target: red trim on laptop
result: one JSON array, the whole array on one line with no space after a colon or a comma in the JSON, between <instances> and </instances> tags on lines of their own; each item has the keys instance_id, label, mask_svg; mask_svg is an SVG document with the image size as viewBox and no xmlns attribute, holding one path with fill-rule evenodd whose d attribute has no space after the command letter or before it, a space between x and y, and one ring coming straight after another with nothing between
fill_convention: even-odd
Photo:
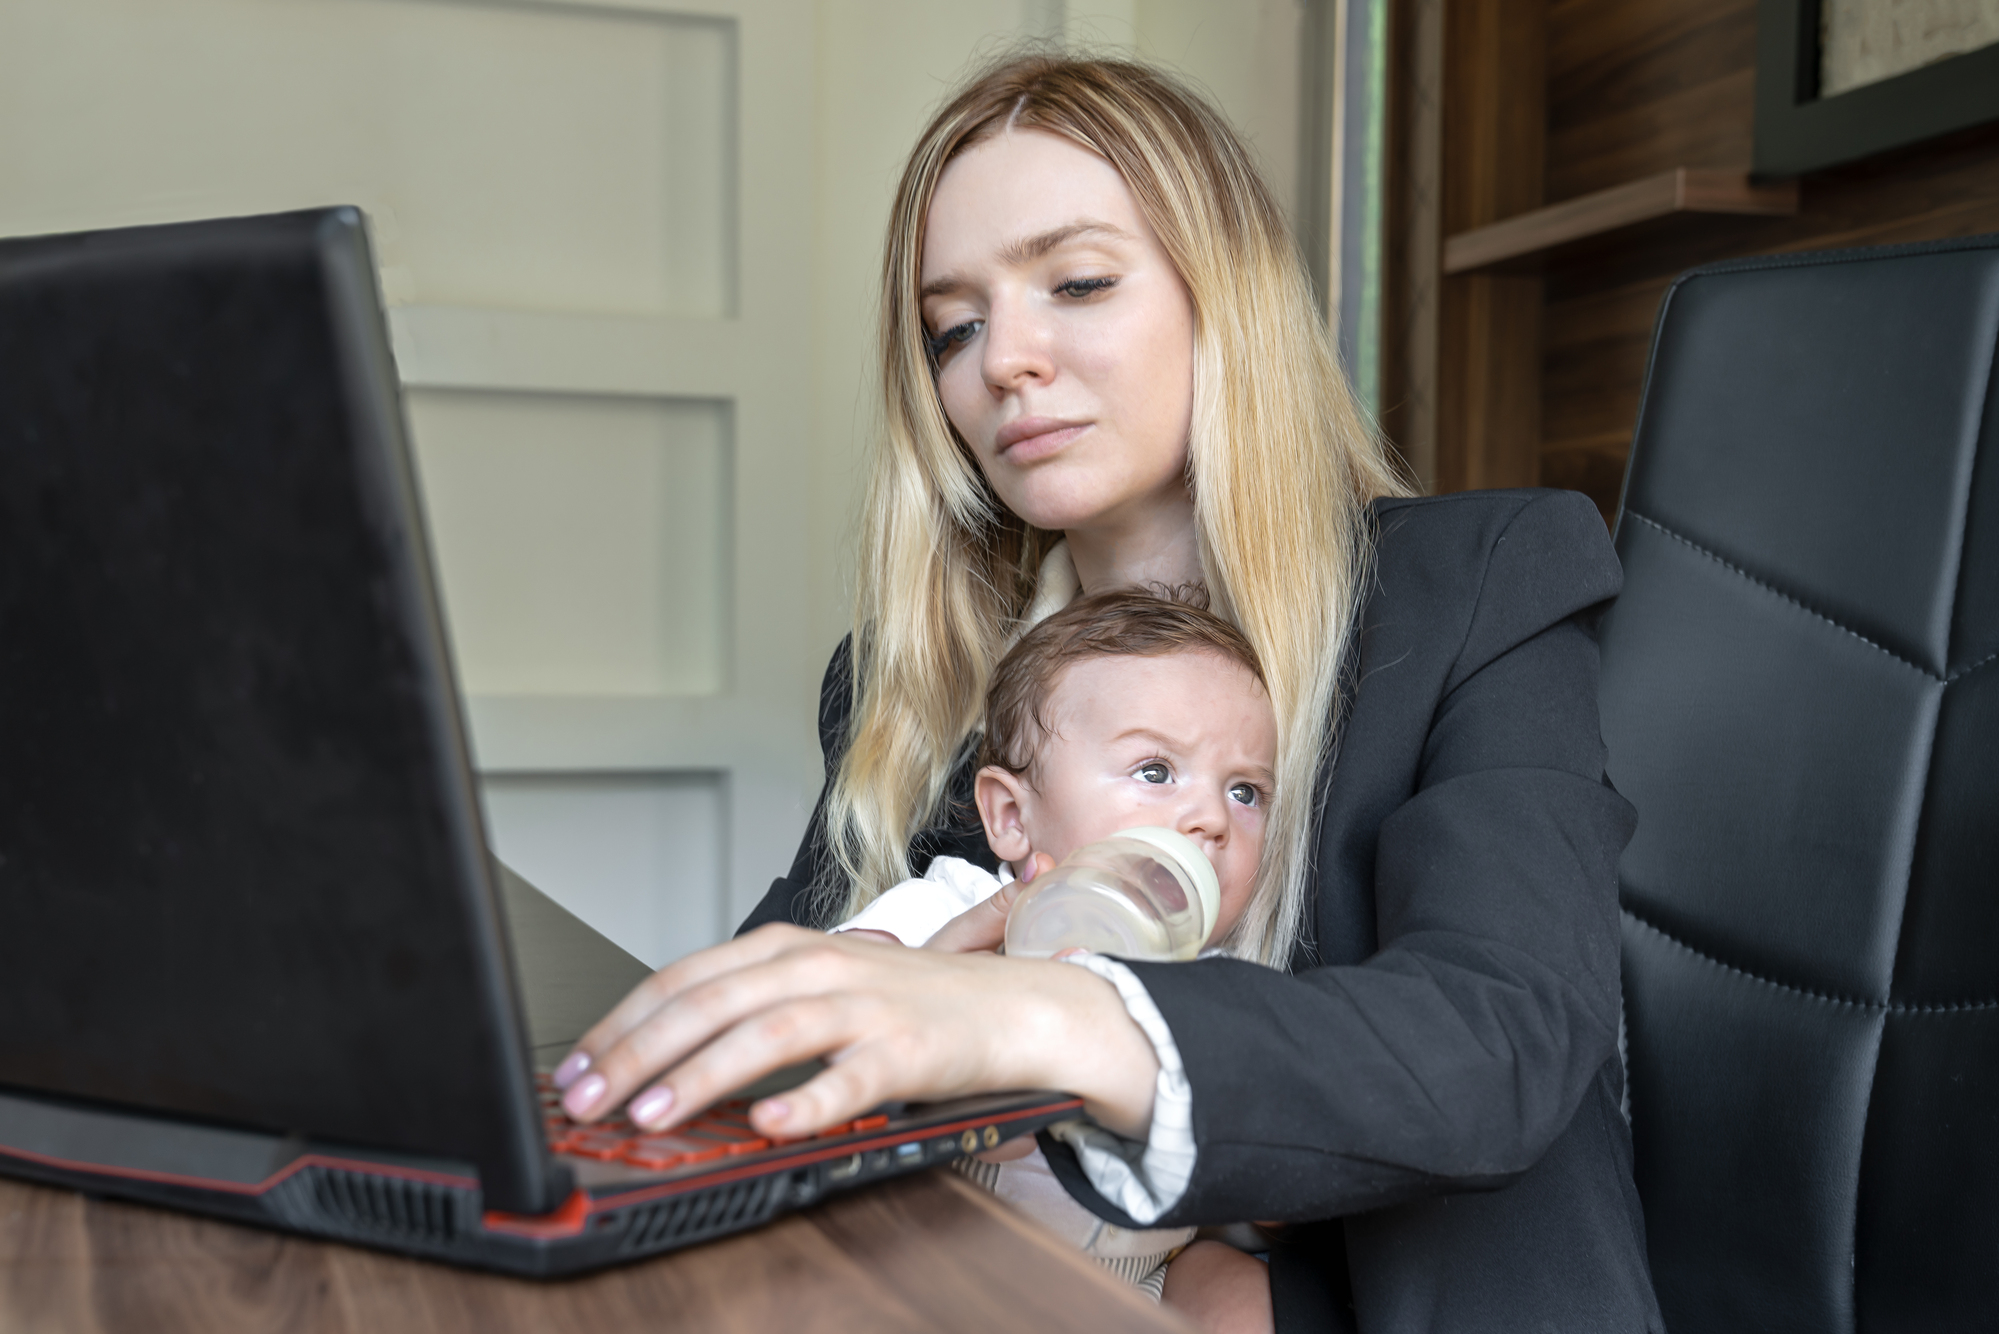
<instances>
[{"instance_id":1,"label":"red trim on laptop","mask_svg":"<svg viewBox=\"0 0 1999 1334\"><path fill-rule=\"evenodd\" d=\"M725 1171L700 1172L679 1180L618 1192L596 1200L580 1189L549 1215L522 1215L488 1211L482 1216L485 1230L537 1239L553 1239L581 1234L590 1216L786 1168L819 1162L1032 1115L1080 1109L1084 1100L1076 1098L997 1116L991 1114L889 1135L831 1145L806 1153L790 1153L779 1162L764 1159ZM0 1144L0 1154L62 1170L248 1196L263 1195L306 1168L314 1166L462 1189L477 1189L477 1178L310 1153L299 1156L273 1175L257 1183L243 1183L152 1170L70 1160Z\"/></svg>"},{"instance_id":2,"label":"red trim on laptop","mask_svg":"<svg viewBox=\"0 0 1999 1334\"><path fill-rule=\"evenodd\" d=\"M838 1144L805 1153L793 1153L776 1162L766 1159L723 1171L699 1172L678 1180L591 1198L579 1189L555 1214L534 1216L487 1211L483 1218L485 1230L539 1239L554 1239L581 1234L590 1217L694 1190L799 1166L1020 1118L1082 1108L1082 1098L1072 1099L996 1116L991 1114L865 1140Z\"/></svg>"}]
</instances>

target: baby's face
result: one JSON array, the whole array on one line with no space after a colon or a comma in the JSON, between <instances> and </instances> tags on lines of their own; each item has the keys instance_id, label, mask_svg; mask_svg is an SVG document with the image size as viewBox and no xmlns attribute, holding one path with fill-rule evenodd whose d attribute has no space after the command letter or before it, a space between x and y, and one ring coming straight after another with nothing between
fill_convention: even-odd
<instances>
[{"instance_id":1,"label":"baby's face","mask_svg":"<svg viewBox=\"0 0 1999 1334\"><path fill-rule=\"evenodd\" d=\"M995 854L1018 865L1037 852L1060 860L1079 847L1133 826L1159 826L1179 830L1203 849L1218 872L1221 911L1211 940L1219 940L1235 923L1249 903L1262 850L1276 754L1275 716L1263 687L1249 671L1217 653L1196 651L1157 657L1097 657L1072 664L1060 675L1043 714L1049 726L1027 783L992 768L980 772L980 807ZM1010 800L987 800L1000 795L995 785L1005 786Z\"/></svg>"}]
</instances>

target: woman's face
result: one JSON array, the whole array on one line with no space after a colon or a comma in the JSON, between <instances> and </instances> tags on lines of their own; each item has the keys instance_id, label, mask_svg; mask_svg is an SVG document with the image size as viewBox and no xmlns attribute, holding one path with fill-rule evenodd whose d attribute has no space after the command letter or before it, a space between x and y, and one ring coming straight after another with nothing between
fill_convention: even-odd
<instances>
[{"instance_id":1,"label":"woman's face","mask_svg":"<svg viewBox=\"0 0 1999 1334\"><path fill-rule=\"evenodd\" d=\"M929 209L921 269L922 313L939 365L937 381L943 406L1002 502L1026 522L1046 530L1107 532L1142 524L1162 505L1186 507L1185 473L1192 404L1194 317L1189 293L1120 175L1106 160L1061 137L1040 131L1006 131L955 158L941 176Z\"/></svg>"}]
</instances>

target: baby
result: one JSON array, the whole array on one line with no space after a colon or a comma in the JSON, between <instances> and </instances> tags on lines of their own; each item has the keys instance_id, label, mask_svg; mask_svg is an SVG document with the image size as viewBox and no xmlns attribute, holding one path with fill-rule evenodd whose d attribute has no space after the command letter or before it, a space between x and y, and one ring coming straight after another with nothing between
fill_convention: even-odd
<instances>
[{"instance_id":1,"label":"baby","mask_svg":"<svg viewBox=\"0 0 1999 1334\"><path fill-rule=\"evenodd\" d=\"M990 848L1005 864L997 876L958 858L936 857L922 878L894 886L841 926L922 947L946 923L993 896L1014 879L1029 880L1084 845L1137 825L1170 827L1189 837L1210 859L1219 880L1220 907L1211 942L1225 942L1253 895L1273 782L1277 728L1254 651L1237 629L1199 607L1136 592L1116 592L1080 599L1031 628L996 666L986 701L985 734L973 793ZM1196 1277L1257 1262L1205 1242L1183 1257L1194 1229L1129 1231L1101 1221L1068 1196L1029 1139L961 1163L969 1175L1140 1286L1174 1300ZM1011 898L993 900L996 913Z\"/></svg>"}]
</instances>

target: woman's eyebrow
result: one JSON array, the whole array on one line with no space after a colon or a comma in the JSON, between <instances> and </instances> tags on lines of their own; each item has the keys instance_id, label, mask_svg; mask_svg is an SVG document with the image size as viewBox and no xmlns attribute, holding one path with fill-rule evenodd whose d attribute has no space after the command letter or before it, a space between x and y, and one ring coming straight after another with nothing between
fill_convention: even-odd
<instances>
[{"instance_id":1,"label":"woman's eyebrow","mask_svg":"<svg viewBox=\"0 0 1999 1334\"><path fill-rule=\"evenodd\" d=\"M1001 247L999 257L1009 265L1021 265L1043 256L1069 241L1085 235L1096 235L1115 240L1132 240L1131 234L1107 222L1085 218L1027 238L1011 242Z\"/></svg>"},{"instance_id":2,"label":"woman's eyebrow","mask_svg":"<svg viewBox=\"0 0 1999 1334\"><path fill-rule=\"evenodd\" d=\"M999 260L1010 266L1024 265L1042 257L1065 243L1083 236L1100 236L1107 239L1129 241L1135 239L1132 234L1108 222L1084 218L1035 235L1006 243L998 252ZM961 274L952 273L943 275L923 284L919 293L919 300L951 294L970 284Z\"/></svg>"}]
</instances>

